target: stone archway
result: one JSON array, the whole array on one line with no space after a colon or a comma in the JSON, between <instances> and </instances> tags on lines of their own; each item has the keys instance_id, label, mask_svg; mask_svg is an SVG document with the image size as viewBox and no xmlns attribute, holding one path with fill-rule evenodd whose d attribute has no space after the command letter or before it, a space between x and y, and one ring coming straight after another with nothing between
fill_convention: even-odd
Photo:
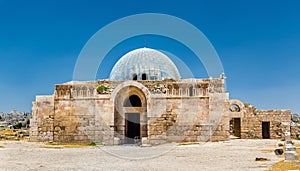
<instances>
[{"instance_id":1,"label":"stone archway","mask_svg":"<svg viewBox=\"0 0 300 171\"><path fill-rule=\"evenodd\" d=\"M115 94L114 98L114 117L115 137L120 137L121 143L132 144L140 141L142 137L148 137L147 112L147 100L145 95L143 91L139 87L132 85L128 85L123 87Z\"/></svg>"},{"instance_id":2,"label":"stone archway","mask_svg":"<svg viewBox=\"0 0 300 171\"><path fill-rule=\"evenodd\" d=\"M243 103L241 101L234 99L230 100L229 101L229 129L228 127L229 133L230 135L235 137L238 138L242 138L241 132L242 130L242 124L245 107Z\"/></svg>"}]
</instances>

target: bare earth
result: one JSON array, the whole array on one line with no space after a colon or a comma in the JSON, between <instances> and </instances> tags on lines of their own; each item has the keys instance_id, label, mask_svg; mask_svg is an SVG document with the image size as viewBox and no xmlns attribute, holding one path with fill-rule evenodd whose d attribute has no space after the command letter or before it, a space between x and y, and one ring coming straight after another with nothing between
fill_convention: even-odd
<instances>
[{"instance_id":1,"label":"bare earth","mask_svg":"<svg viewBox=\"0 0 300 171\"><path fill-rule=\"evenodd\" d=\"M219 142L180 146L176 144L171 144L152 147L123 146L105 147L73 148L64 148L60 149L50 148L44 148L45 145L41 143L17 142L7 141L0 141L0 145L5 147L0 149L0 170L106 170L125 170L148 171L153 171L157 170L161 171L178 170L238 170L265 170L281 160L283 160L283 156L276 156L273 151L277 146L278 140L231 140L224 142ZM256 156L269 159L269 161L255 161Z\"/></svg>"}]
</instances>

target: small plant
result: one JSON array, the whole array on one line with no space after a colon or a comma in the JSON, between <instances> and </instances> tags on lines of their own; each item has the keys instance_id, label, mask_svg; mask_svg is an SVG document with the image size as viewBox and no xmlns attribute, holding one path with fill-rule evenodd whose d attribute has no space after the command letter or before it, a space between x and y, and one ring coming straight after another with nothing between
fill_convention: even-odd
<instances>
[{"instance_id":1,"label":"small plant","mask_svg":"<svg viewBox=\"0 0 300 171\"><path fill-rule=\"evenodd\" d=\"M108 87L104 85L100 85L97 87L97 91L100 95L101 94L106 91L109 90L109 87Z\"/></svg>"},{"instance_id":2,"label":"small plant","mask_svg":"<svg viewBox=\"0 0 300 171\"><path fill-rule=\"evenodd\" d=\"M87 145L89 146L96 146L98 145L94 142L92 142Z\"/></svg>"}]
</instances>

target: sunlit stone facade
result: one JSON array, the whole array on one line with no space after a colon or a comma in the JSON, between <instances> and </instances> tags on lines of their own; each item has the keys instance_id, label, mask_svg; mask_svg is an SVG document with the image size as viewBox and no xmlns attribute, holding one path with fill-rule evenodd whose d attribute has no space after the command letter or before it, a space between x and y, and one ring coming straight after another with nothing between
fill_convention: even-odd
<instances>
[{"instance_id":1,"label":"sunlit stone facade","mask_svg":"<svg viewBox=\"0 0 300 171\"><path fill-rule=\"evenodd\" d=\"M107 145L134 144L158 144L170 142L222 141L229 139L230 135L242 138L282 138L284 131L289 131L290 119L290 110L272 110L266 111L258 110L250 105L229 98L229 93L225 91L225 75L221 74L220 78L198 79L182 79L175 65L167 56L160 52L152 49L142 48L128 53L117 62L110 75L110 79L87 82L72 82L56 85L54 94L47 96L37 96L35 102L33 102L30 141L76 142L80 143L91 142L100 142Z\"/></svg>"}]
</instances>

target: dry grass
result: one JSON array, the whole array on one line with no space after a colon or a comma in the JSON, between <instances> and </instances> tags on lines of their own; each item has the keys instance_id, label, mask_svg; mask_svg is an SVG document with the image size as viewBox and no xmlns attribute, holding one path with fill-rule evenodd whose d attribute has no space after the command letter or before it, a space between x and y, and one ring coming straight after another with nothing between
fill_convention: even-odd
<instances>
[{"instance_id":1,"label":"dry grass","mask_svg":"<svg viewBox=\"0 0 300 171\"><path fill-rule=\"evenodd\" d=\"M294 162L289 162L281 161L277 163L272 166L272 169L268 170L269 171L281 171L296 170L300 170L300 161ZM296 150L299 155L299 161L300 159L300 149L298 148ZM298 145L295 146L298 147L300 147L299 143Z\"/></svg>"},{"instance_id":2,"label":"dry grass","mask_svg":"<svg viewBox=\"0 0 300 171\"><path fill-rule=\"evenodd\" d=\"M200 143L198 142L186 142L178 144L179 146L184 145L195 145Z\"/></svg>"},{"instance_id":3,"label":"dry grass","mask_svg":"<svg viewBox=\"0 0 300 171\"><path fill-rule=\"evenodd\" d=\"M262 150L262 153L273 153L275 151L273 150Z\"/></svg>"},{"instance_id":4,"label":"dry grass","mask_svg":"<svg viewBox=\"0 0 300 171\"><path fill-rule=\"evenodd\" d=\"M16 136L18 133L11 130L2 130L1 129L0 134L5 135Z\"/></svg>"},{"instance_id":5,"label":"dry grass","mask_svg":"<svg viewBox=\"0 0 300 171\"><path fill-rule=\"evenodd\" d=\"M45 148L59 149L66 148L89 148L95 146L97 145L95 143L85 144L75 144L71 143L67 144L63 143L64 144L56 143L46 143L48 144L44 144L46 145L42 147Z\"/></svg>"},{"instance_id":6,"label":"dry grass","mask_svg":"<svg viewBox=\"0 0 300 171\"><path fill-rule=\"evenodd\" d=\"M300 170L300 162L290 162L280 161L280 162L273 165L272 169L268 170L271 171L281 171L296 170Z\"/></svg>"},{"instance_id":7,"label":"dry grass","mask_svg":"<svg viewBox=\"0 0 300 171\"><path fill-rule=\"evenodd\" d=\"M60 149L65 148L63 146L55 145L46 145L41 148L57 149Z\"/></svg>"}]
</instances>

